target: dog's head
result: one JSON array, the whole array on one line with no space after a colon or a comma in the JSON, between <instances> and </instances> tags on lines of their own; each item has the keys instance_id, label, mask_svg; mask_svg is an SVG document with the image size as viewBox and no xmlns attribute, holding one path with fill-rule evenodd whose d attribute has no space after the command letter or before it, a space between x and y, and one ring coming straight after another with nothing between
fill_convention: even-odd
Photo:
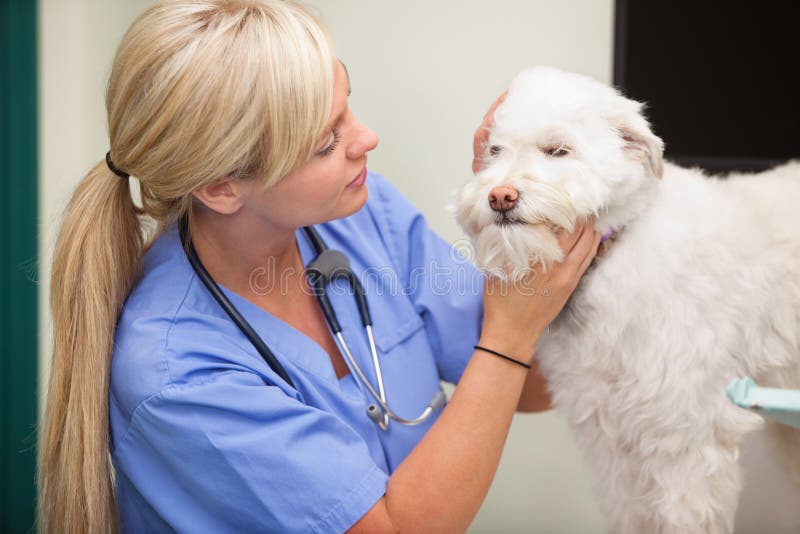
<instances>
[{"instance_id":1,"label":"dog's head","mask_svg":"<svg viewBox=\"0 0 800 534\"><path fill-rule=\"evenodd\" d=\"M485 153L486 165L461 191L455 206L458 222L473 241L479 266L491 269L525 268L533 259L545 263L564 259L555 235L558 228L572 230L579 219L594 215L598 217L596 229L604 232L624 222L626 206L644 186L661 177L663 144L651 131L641 113L642 104L625 98L612 88L584 76L546 67L524 70L513 82L504 101L496 111Z\"/></svg>"}]
</instances>

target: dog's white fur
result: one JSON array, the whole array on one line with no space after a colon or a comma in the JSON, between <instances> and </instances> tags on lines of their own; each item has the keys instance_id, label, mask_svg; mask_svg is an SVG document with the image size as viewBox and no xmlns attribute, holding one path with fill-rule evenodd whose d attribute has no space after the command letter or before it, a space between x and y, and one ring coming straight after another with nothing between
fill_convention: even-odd
<instances>
[{"instance_id":1,"label":"dog's white fur","mask_svg":"<svg viewBox=\"0 0 800 534\"><path fill-rule=\"evenodd\" d=\"M761 417L736 407L725 397L726 386L736 377L751 376L763 386L800 387L800 163L792 163L758 175L733 175L723 180L662 162L663 143L650 130L638 103L625 98L612 88L583 76L540 66L523 72L515 79L503 104L497 109L488 144L487 167L462 189L456 203L457 219L475 245L477 264L486 269L522 270L532 261L548 262L563 260L553 227L572 229L578 220L596 214L599 232L625 226L611 249L590 268L567 305L537 346L537 358L552 391L556 409L566 416L593 471L599 497L617 533L731 533L741 480L737 457L746 434L764 425ZM523 224L501 225L487 200L490 189L507 184L520 191L517 207L508 214ZM782 429L785 458L799 469L798 432ZM559 158L545 153L563 145L569 152Z\"/></svg>"}]
</instances>

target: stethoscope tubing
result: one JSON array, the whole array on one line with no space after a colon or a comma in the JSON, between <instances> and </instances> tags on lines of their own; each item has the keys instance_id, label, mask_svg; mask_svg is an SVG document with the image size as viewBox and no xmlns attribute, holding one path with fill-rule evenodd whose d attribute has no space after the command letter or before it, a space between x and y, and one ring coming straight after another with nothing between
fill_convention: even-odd
<instances>
[{"instance_id":1,"label":"stethoscope tubing","mask_svg":"<svg viewBox=\"0 0 800 534\"><path fill-rule=\"evenodd\" d=\"M444 405L446 398L441 390L437 392L420 415L412 419L403 418L392 410L387 400L382 372L373 333L371 316L363 287L350 268L348 259L340 252L329 249L315 228L309 226L303 228L317 255L316 259L310 263L306 270L327 322L348 362L351 372L355 372L360 380L360 384L373 398L377 404L370 404L367 409L368 416L383 430L387 430L390 418L405 426L413 426L423 423L434 412ZM344 338L341 327L327 296L326 287L329 282L338 277L345 278L352 288L362 322L367 334L372 359L379 391L376 391L357 362Z\"/></svg>"},{"instance_id":2,"label":"stethoscope tubing","mask_svg":"<svg viewBox=\"0 0 800 534\"><path fill-rule=\"evenodd\" d=\"M380 392L376 391L363 372L350 351L341 332L335 334L338 342L349 362L352 370L356 372L362 383L378 404L378 406L372 405L368 406L368 416L384 430L388 428L389 418L407 426L414 426L422 423L445 402L444 394L440 391L436 393L429 404L420 415L413 419L406 419L396 414L387 403L379 363L375 366ZM377 362L377 350L371 350L373 357L373 362ZM371 326L367 326L368 337L373 338ZM370 344L374 346L374 337ZM381 412L376 412L379 405Z\"/></svg>"},{"instance_id":3,"label":"stethoscope tubing","mask_svg":"<svg viewBox=\"0 0 800 534\"><path fill-rule=\"evenodd\" d=\"M297 389L286 370L252 327L223 293L200 260L190 239L185 239L186 229L182 220L180 229L181 241L185 247L187 259L200 280L227 315L254 346L259 354L273 371L293 389Z\"/></svg>"}]
</instances>

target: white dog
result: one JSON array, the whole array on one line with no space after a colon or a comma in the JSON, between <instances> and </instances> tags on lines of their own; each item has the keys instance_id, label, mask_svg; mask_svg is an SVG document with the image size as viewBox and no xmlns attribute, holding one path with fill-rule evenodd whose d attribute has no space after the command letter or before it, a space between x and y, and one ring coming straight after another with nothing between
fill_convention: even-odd
<instances>
[{"instance_id":1,"label":"white dog","mask_svg":"<svg viewBox=\"0 0 800 534\"><path fill-rule=\"evenodd\" d=\"M662 162L663 142L651 132L638 104L590 78L549 68L533 68L516 77L503 104L496 111L487 149L487 167L462 189L456 205L458 221L474 242L477 264L486 269L524 270L530 261L557 262L564 259L553 230L560 227L572 230L579 219L597 215L596 229L615 239L612 247L596 259L569 302L536 347L539 364L550 384L556 409L566 416L592 469L599 496L617 533L731 533L742 478L736 461L745 435L763 425L763 418L734 406L726 397L725 388L735 377L750 376L764 386L796 387L800 386L800 164L792 163L758 175L734 175L722 180ZM782 426L784 457L799 467L800 443L797 434Z\"/></svg>"}]
</instances>

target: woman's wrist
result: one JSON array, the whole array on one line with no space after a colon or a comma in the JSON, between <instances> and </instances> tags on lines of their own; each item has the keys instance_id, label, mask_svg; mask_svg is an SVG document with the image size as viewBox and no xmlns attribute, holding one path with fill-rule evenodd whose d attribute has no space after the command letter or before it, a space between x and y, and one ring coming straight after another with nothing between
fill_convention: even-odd
<instances>
[{"instance_id":1,"label":"woman's wrist","mask_svg":"<svg viewBox=\"0 0 800 534\"><path fill-rule=\"evenodd\" d=\"M533 359L535 347L539 336L534 334L527 333L523 336L516 332L510 333L505 333L494 331L488 331L484 330L481 335L477 345L500 353L525 365L529 365Z\"/></svg>"},{"instance_id":2,"label":"woman's wrist","mask_svg":"<svg viewBox=\"0 0 800 534\"><path fill-rule=\"evenodd\" d=\"M531 369L531 365L512 357L508 356L504 354L489 348L479 345L475 345L473 348L476 350L488 353L507 361L515 364L526 369Z\"/></svg>"}]
</instances>

